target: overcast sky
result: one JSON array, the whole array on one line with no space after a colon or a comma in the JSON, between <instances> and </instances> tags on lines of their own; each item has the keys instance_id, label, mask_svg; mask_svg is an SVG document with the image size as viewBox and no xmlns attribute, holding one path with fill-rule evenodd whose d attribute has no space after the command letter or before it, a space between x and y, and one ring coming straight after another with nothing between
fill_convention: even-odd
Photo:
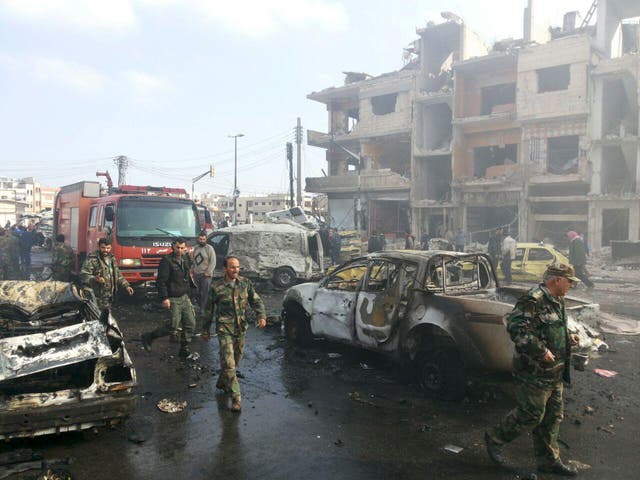
<instances>
[{"instance_id":1,"label":"overcast sky","mask_svg":"<svg viewBox=\"0 0 640 480\"><path fill-rule=\"evenodd\" d=\"M217 177L196 182L196 192L232 193L233 183L233 140L228 135L244 133L239 140L238 183L241 194L287 191L288 183L284 143L293 139L296 117L301 116L304 128L327 131L327 114L323 105L306 99L307 93L343 83L343 70L362 71L375 75L402 67L402 49L417 37L415 31L429 20L441 22L440 11L454 11L490 45L496 39L522 36L522 13L526 0L348 0L0 0L0 176L18 177L33 176L52 187L95 178L95 170L109 170L115 181L118 173L112 158L124 154L132 160L126 183L191 187L191 179L214 165ZM585 14L591 0L541 0L544 15L554 25L560 25L564 11L577 10ZM326 163L323 150L304 146L303 176L319 176Z\"/></svg>"}]
</instances>

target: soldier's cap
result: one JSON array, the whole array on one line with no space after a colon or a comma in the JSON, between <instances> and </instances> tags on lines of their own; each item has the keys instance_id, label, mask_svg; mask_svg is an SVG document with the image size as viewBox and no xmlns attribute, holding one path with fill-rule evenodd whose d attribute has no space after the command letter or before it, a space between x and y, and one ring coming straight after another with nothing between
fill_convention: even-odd
<instances>
[{"instance_id":1,"label":"soldier's cap","mask_svg":"<svg viewBox=\"0 0 640 480\"><path fill-rule=\"evenodd\" d=\"M546 277L555 276L560 277L564 277L568 279L573 282L579 282L580 280L575 276L575 272L572 266L562 263L554 263L549 265L548 265L544 275Z\"/></svg>"}]
</instances>

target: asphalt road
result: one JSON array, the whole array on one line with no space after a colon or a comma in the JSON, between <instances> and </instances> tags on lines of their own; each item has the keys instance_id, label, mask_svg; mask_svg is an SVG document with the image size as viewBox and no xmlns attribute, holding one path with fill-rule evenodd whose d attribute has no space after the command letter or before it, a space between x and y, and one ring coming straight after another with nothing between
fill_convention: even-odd
<instances>
[{"instance_id":1,"label":"asphalt road","mask_svg":"<svg viewBox=\"0 0 640 480\"><path fill-rule=\"evenodd\" d=\"M124 331L138 374L139 407L128 421L113 428L6 443L2 451L25 447L42 451L46 458L74 458L69 470L76 479L277 479L285 478L332 479L507 479L524 478L535 469L529 435L522 437L505 449L510 468L498 468L487 459L482 440L484 430L499 420L513 404L510 382L476 378L469 387L469 398L458 404L425 399L416 386L399 380L406 376L382 357L322 341L305 350L286 345L279 325L249 331L245 357L240 367L244 409L240 415L228 411L228 399L215 393L218 347L216 338L207 343L196 337L193 350L200 354L198 361L181 361L175 356L179 346L164 339L155 342L153 353L144 352L136 338L162 320L163 314L154 298L141 297L115 306L114 313ZM579 462L582 479L635 479L640 465L640 439L637 432L640 421L640 337L608 335L606 340L612 349L591 363L585 373L574 372L574 387L566 392L566 410L561 432L563 459ZM164 398L188 401L186 410L171 415L158 410L155 403ZM278 314L282 292L261 288L270 313ZM620 372L614 378L601 378L592 371L597 367ZM11 478L35 478L32 473ZM448 446L462 448L454 454ZM554 476L538 474L537 478L550 478Z\"/></svg>"}]
</instances>

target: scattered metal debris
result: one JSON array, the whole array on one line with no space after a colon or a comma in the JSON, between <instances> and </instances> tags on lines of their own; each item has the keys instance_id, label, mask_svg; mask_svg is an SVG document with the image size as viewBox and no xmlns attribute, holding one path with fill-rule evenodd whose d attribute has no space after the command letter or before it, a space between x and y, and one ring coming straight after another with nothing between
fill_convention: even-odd
<instances>
[{"instance_id":1,"label":"scattered metal debris","mask_svg":"<svg viewBox=\"0 0 640 480\"><path fill-rule=\"evenodd\" d=\"M464 448L462 447L451 444L448 444L443 447L445 451L456 454L458 454L464 450Z\"/></svg>"},{"instance_id":2,"label":"scattered metal debris","mask_svg":"<svg viewBox=\"0 0 640 480\"><path fill-rule=\"evenodd\" d=\"M597 368L593 370L595 374L604 378L610 378L614 377L619 374L618 373L618 372L610 370L600 369Z\"/></svg>"},{"instance_id":3,"label":"scattered metal debris","mask_svg":"<svg viewBox=\"0 0 640 480\"><path fill-rule=\"evenodd\" d=\"M166 398L161 400L156 404L158 409L163 412L168 413L175 413L183 411L187 406L187 401L173 401Z\"/></svg>"}]
</instances>

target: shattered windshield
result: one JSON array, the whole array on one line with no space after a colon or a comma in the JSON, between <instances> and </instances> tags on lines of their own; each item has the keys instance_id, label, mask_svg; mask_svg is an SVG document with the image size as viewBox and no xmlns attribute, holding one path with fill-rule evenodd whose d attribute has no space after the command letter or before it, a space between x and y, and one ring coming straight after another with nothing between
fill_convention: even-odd
<instances>
[{"instance_id":1,"label":"shattered windshield","mask_svg":"<svg viewBox=\"0 0 640 480\"><path fill-rule=\"evenodd\" d=\"M186 202L154 201L151 199L134 199L124 198L119 202L117 217L117 237L138 237L169 238L173 237L196 238L199 228L197 213L192 205Z\"/></svg>"}]
</instances>

